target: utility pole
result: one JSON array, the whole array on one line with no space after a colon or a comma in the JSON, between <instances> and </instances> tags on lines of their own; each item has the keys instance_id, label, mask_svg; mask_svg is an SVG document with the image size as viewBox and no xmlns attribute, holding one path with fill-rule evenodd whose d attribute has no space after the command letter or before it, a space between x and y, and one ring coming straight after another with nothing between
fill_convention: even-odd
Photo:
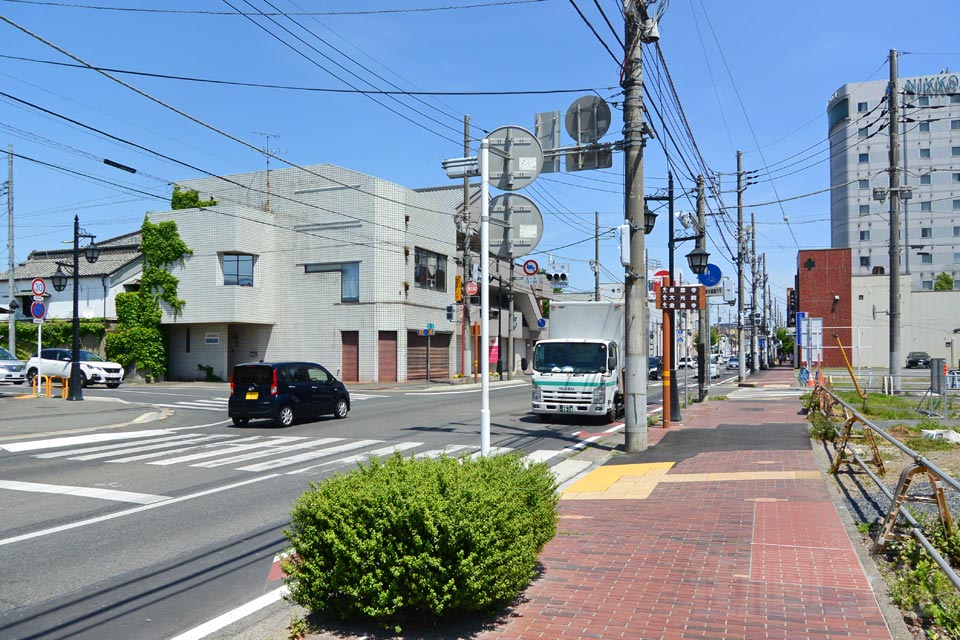
<instances>
[{"instance_id":1,"label":"utility pole","mask_svg":"<svg viewBox=\"0 0 960 640\"><path fill-rule=\"evenodd\" d=\"M467 372L466 345L471 324L469 297L465 295L464 288L471 277L470 251L472 224L472 218L470 208L470 177L464 174L463 181L463 205L461 219L461 226L464 236L462 257L461 300L462 311L461 318L461 372L465 379ZM464 136L463 141L465 158L470 156L470 115L464 115ZM476 380L476 370L473 376Z\"/></svg>"},{"instance_id":2,"label":"utility pole","mask_svg":"<svg viewBox=\"0 0 960 640\"><path fill-rule=\"evenodd\" d=\"M745 188L743 184L742 152L738 150L736 154L737 160L737 248L738 296L738 314L736 335L738 358L738 382L743 382L746 378L746 352L744 348L744 320L745 306L744 302L745 286L744 264L745 252L745 241L743 221L743 193Z\"/></svg>"},{"instance_id":3,"label":"utility pole","mask_svg":"<svg viewBox=\"0 0 960 640\"><path fill-rule=\"evenodd\" d=\"M647 400L648 311L646 275L643 271L645 249L644 224L643 151L642 80L640 28L646 9L642 1L624 0L625 30L625 64L622 74L621 85L624 91L623 118L625 177L625 212L630 234L629 266L625 275L625 355L624 388L625 416L625 450L628 454L643 451L648 447Z\"/></svg>"},{"instance_id":4,"label":"utility pole","mask_svg":"<svg viewBox=\"0 0 960 640\"><path fill-rule=\"evenodd\" d=\"M759 371L758 336L759 324L756 320L756 314L758 311L758 262L756 252L756 238L755 213L751 212L751 253L752 277L751 316L751 324L752 328L751 337L752 367L754 372Z\"/></svg>"},{"instance_id":5,"label":"utility pole","mask_svg":"<svg viewBox=\"0 0 960 640\"><path fill-rule=\"evenodd\" d=\"M699 401L703 402L708 396L710 385L710 345L709 304L699 311L698 370L698 381ZM698 232L697 247L706 251L706 224L704 182L704 175L697 175L697 210Z\"/></svg>"},{"instance_id":6,"label":"utility pole","mask_svg":"<svg viewBox=\"0 0 960 640\"><path fill-rule=\"evenodd\" d=\"M889 70L890 74L888 98L889 120L889 196L890 200L889 217L890 236L889 249L890 262L889 287L889 372L891 379L893 394L901 393L901 378L900 371L901 357L900 318L900 254L899 235L900 231L899 214L900 195L899 158L898 99L898 55L896 49L890 49Z\"/></svg>"},{"instance_id":7,"label":"utility pole","mask_svg":"<svg viewBox=\"0 0 960 640\"><path fill-rule=\"evenodd\" d=\"M14 272L15 264L14 245L13 170L13 146L8 144L8 179L6 183L8 219L8 240L7 244L8 258L8 291L9 297L8 304L15 302L15 276ZM10 308L8 315L8 348L11 354L16 358L16 338L15 309Z\"/></svg>"},{"instance_id":8,"label":"utility pole","mask_svg":"<svg viewBox=\"0 0 960 640\"><path fill-rule=\"evenodd\" d=\"M764 339L763 359L761 364L762 368L767 368L769 360L770 347L771 347L769 336L769 312L768 308L769 298L769 288L767 280L766 259L764 252L761 256L762 273L761 280L762 314L761 329L763 333Z\"/></svg>"},{"instance_id":9,"label":"utility pole","mask_svg":"<svg viewBox=\"0 0 960 640\"><path fill-rule=\"evenodd\" d=\"M600 268L599 245L599 212L595 210L595 255L593 267L595 283L594 300L596 301L600 301Z\"/></svg>"}]
</instances>

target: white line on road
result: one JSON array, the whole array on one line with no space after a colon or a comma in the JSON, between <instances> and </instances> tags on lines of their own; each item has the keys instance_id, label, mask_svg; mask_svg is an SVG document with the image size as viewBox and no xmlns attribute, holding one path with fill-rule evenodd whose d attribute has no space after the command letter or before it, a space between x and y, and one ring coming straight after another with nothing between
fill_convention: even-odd
<instances>
[{"instance_id":1,"label":"white line on road","mask_svg":"<svg viewBox=\"0 0 960 640\"><path fill-rule=\"evenodd\" d=\"M284 586L267 593L256 599L219 616L201 625L176 636L170 640L200 640L219 630L256 612L280 600L289 593L288 587Z\"/></svg>"},{"instance_id":2,"label":"white line on road","mask_svg":"<svg viewBox=\"0 0 960 640\"><path fill-rule=\"evenodd\" d=\"M0 480L0 489L28 492L75 496L141 504L150 504L170 499L168 496L164 496L114 490L63 485L57 485L38 483Z\"/></svg>"},{"instance_id":3,"label":"white line on road","mask_svg":"<svg viewBox=\"0 0 960 640\"><path fill-rule=\"evenodd\" d=\"M142 438L170 434L170 430L150 430L144 431L117 433L103 433L78 436L12 443L0 446L0 448L12 452L18 452L83 444L115 440Z\"/></svg>"}]
</instances>

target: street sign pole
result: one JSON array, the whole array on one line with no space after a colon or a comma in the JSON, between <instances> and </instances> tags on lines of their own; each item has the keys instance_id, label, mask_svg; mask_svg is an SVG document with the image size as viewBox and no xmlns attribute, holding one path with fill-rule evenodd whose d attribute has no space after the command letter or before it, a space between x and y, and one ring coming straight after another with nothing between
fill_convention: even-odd
<instances>
[{"instance_id":1,"label":"street sign pole","mask_svg":"<svg viewBox=\"0 0 960 640\"><path fill-rule=\"evenodd\" d=\"M480 250L481 276L481 337L480 341L481 391L481 456L488 456L490 445L489 363L489 249L490 245L489 230L490 217L489 208L489 140L485 138L481 141L479 162L481 178L481 213L480 226L481 246Z\"/></svg>"}]
</instances>

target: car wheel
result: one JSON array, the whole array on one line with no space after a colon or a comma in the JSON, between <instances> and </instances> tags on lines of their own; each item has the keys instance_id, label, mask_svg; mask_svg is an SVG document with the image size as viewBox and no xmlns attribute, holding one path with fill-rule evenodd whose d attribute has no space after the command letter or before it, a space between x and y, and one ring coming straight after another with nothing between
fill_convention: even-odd
<instances>
[{"instance_id":1,"label":"car wheel","mask_svg":"<svg viewBox=\"0 0 960 640\"><path fill-rule=\"evenodd\" d=\"M334 415L336 419L342 419L346 417L349 411L349 407L346 399L342 398L337 400Z\"/></svg>"},{"instance_id":2,"label":"car wheel","mask_svg":"<svg viewBox=\"0 0 960 640\"><path fill-rule=\"evenodd\" d=\"M280 409L278 414L277 421L282 427L290 427L294 422L294 415L293 408L289 405L283 405Z\"/></svg>"},{"instance_id":3,"label":"car wheel","mask_svg":"<svg viewBox=\"0 0 960 640\"><path fill-rule=\"evenodd\" d=\"M239 427L246 426L249 422L249 418L233 417L232 419L233 425Z\"/></svg>"},{"instance_id":4,"label":"car wheel","mask_svg":"<svg viewBox=\"0 0 960 640\"><path fill-rule=\"evenodd\" d=\"M119 387L120 385L120 383L107 383L106 386L111 389L115 389Z\"/></svg>"},{"instance_id":5,"label":"car wheel","mask_svg":"<svg viewBox=\"0 0 960 640\"><path fill-rule=\"evenodd\" d=\"M31 387L35 386L36 382L37 373L38 373L36 369L30 369L26 375L26 381Z\"/></svg>"},{"instance_id":6,"label":"car wheel","mask_svg":"<svg viewBox=\"0 0 960 640\"><path fill-rule=\"evenodd\" d=\"M80 380L81 388L85 388L88 387L88 381L86 376L81 370L80 375Z\"/></svg>"}]
</instances>

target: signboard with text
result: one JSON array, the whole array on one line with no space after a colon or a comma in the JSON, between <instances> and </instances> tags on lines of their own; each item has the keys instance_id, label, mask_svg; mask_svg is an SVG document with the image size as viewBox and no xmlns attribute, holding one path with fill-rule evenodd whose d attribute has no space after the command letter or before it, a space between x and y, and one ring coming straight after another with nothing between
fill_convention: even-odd
<instances>
[{"instance_id":1,"label":"signboard with text","mask_svg":"<svg viewBox=\"0 0 960 640\"><path fill-rule=\"evenodd\" d=\"M675 310L706 309L706 297L703 286L688 286L663 286L658 290L656 300L656 307L660 309Z\"/></svg>"}]
</instances>

